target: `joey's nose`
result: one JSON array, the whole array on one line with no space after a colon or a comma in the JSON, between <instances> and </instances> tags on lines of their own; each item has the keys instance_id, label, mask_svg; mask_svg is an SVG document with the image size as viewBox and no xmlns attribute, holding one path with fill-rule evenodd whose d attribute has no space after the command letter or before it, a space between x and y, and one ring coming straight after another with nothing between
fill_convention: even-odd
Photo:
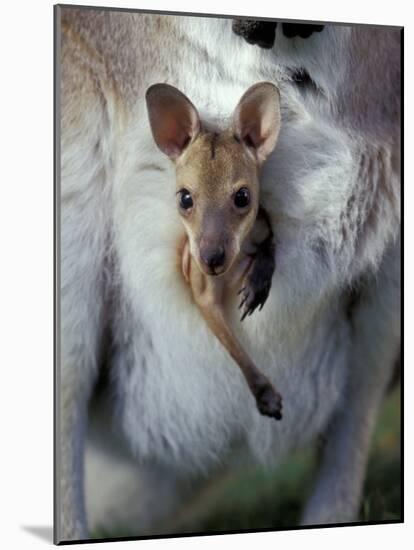
<instances>
[{"instance_id":1,"label":"joey's nose","mask_svg":"<svg viewBox=\"0 0 414 550\"><path fill-rule=\"evenodd\" d=\"M223 246L218 248L209 250L205 250L201 252L201 259L203 262L209 269L212 273L217 274L221 273L223 266L225 262L225 252Z\"/></svg>"}]
</instances>

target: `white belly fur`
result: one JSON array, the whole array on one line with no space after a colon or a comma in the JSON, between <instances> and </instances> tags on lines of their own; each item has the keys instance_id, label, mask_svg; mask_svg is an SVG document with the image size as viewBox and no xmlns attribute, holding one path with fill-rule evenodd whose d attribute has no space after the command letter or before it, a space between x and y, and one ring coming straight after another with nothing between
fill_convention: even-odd
<instances>
[{"instance_id":1,"label":"white belly fur","mask_svg":"<svg viewBox=\"0 0 414 550\"><path fill-rule=\"evenodd\" d=\"M323 429L335 408L339 405L344 388L349 337L347 325L338 306L340 281L332 278L333 266L312 247L321 232L336 235L342 203L338 198L338 180L345 188L353 182L352 147L335 128L322 125L302 113L282 128L278 145L264 172L261 184L263 204L270 214L277 242L276 267L271 294L263 310L249 318L242 325L234 318L241 340L259 368L270 377L283 395L284 415L281 423L261 416L239 370L206 327L190 297L190 293L177 266L176 247L183 230L175 205L173 166L153 144L144 106L141 101L126 131L115 168L114 207L114 240L119 269L120 320L116 323L118 351L113 366L119 412L118 417L130 446L138 457L159 460L182 469L204 469L224 457L233 442L244 440L258 459L275 461L294 446L303 445ZM260 76L257 71L241 70L240 63L237 67L237 84L230 85L213 74L206 79L202 74L179 74L169 79L192 99L204 116L223 117L232 112L241 94ZM294 97L282 91L282 110L300 109ZM252 48L246 55L246 67L259 67L253 56L262 55ZM164 170L153 170L154 163Z\"/></svg>"},{"instance_id":2,"label":"white belly fur","mask_svg":"<svg viewBox=\"0 0 414 550\"><path fill-rule=\"evenodd\" d=\"M282 254L276 267L271 294L264 308L240 324L235 310L234 325L244 345L262 371L268 375L281 392L284 402L284 416L281 422L261 416L238 368L206 326L191 298L177 263L177 244L183 231L175 206L172 167L159 154L155 162L165 167L165 172L133 168L121 181L116 198L116 215L115 240L118 252L121 286L120 291L121 315L116 336L119 348L113 367L119 410L118 417L130 446L138 457L159 460L180 469L204 469L222 459L235 441L246 441L252 452L262 461L275 461L291 448L305 443L321 431L340 400L343 388L348 337L347 327L337 310L335 299L321 299L316 290L313 298L311 285L293 304L287 288L294 288L289 269L284 269L292 260ZM146 162L143 151L139 156L140 165ZM156 153L151 149L152 163ZM305 268L298 263L299 272Z\"/></svg>"},{"instance_id":3,"label":"white belly fur","mask_svg":"<svg viewBox=\"0 0 414 550\"><path fill-rule=\"evenodd\" d=\"M327 320L309 329L307 340L291 351L283 337L279 337L274 315L274 296L270 297L263 311L246 321L239 333L243 342L260 367L278 387L284 398L284 416L281 422L261 416L240 372L213 335L209 332L195 307L178 300L172 279L169 290L149 292L147 286L147 304L143 304L142 325L138 319L124 332L136 330L135 338L128 339L130 348L119 356L114 366L118 394L121 398L120 420L125 434L133 450L139 457L159 460L183 468L203 468L220 459L236 440L246 440L252 452L261 460L276 460L293 446L304 444L321 431L341 396L344 383L345 346L340 347L341 341L346 342L347 334L344 325ZM149 319L145 314L145 306L153 307L159 311Z\"/></svg>"}]
</instances>

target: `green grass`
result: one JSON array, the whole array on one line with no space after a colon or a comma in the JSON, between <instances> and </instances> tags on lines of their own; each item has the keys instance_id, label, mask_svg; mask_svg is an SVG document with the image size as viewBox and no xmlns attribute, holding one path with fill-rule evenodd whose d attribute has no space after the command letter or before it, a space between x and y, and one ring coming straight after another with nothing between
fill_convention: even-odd
<instances>
[{"instance_id":1,"label":"green grass","mask_svg":"<svg viewBox=\"0 0 414 550\"><path fill-rule=\"evenodd\" d=\"M284 464L273 470L266 470L257 467L226 475L211 482L197 499L174 522L163 527L162 532L228 531L232 530L291 527L297 525L306 497L312 488L312 477L315 470L316 452L312 449L292 455ZM386 401L374 438L367 473L359 520L364 521L398 520L401 516L400 501L401 490L400 481L400 395L398 387Z\"/></svg>"},{"instance_id":2,"label":"green grass","mask_svg":"<svg viewBox=\"0 0 414 550\"><path fill-rule=\"evenodd\" d=\"M400 427L400 387L393 393L387 401L375 435L373 447L370 458L360 516L361 521L396 520L401 519L401 479L400 440L401 436Z\"/></svg>"},{"instance_id":3,"label":"green grass","mask_svg":"<svg viewBox=\"0 0 414 550\"><path fill-rule=\"evenodd\" d=\"M274 529L290 527L297 525L307 496L311 490L316 461L316 453L313 448L291 455L285 463L274 469L265 469L258 467L252 467L229 471L211 480L193 500L171 520L153 528L149 534L156 534L234 531L268 528ZM400 477L400 391L398 387L386 400L374 438L367 473L359 520L363 522L370 521L397 520L401 518L400 499L401 492ZM101 534L99 536L124 536L139 535L138 533L124 532L120 529L119 533Z\"/></svg>"}]
</instances>

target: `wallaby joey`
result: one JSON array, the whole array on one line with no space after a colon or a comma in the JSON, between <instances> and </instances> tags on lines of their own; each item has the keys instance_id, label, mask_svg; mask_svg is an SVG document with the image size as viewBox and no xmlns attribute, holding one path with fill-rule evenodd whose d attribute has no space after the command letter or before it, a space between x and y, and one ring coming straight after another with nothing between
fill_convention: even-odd
<instances>
[{"instance_id":1,"label":"wallaby joey","mask_svg":"<svg viewBox=\"0 0 414 550\"><path fill-rule=\"evenodd\" d=\"M263 82L251 86L240 99L228 128L219 132L211 131L201 122L197 110L187 97L176 88L166 84L156 84L147 89L146 98L150 124L156 145L175 163L178 208L186 231L186 239L182 249L182 271L191 288L194 300L209 327L239 366L256 400L260 413L280 420L282 416L282 399L268 378L258 369L237 338L226 318L224 303L229 294L238 292L241 296L242 320L253 313L258 306L262 308L268 296L275 266L273 234L267 213L259 204L259 174L262 164L275 147L280 126L279 90L271 83Z\"/></svg>"}]
</instances>

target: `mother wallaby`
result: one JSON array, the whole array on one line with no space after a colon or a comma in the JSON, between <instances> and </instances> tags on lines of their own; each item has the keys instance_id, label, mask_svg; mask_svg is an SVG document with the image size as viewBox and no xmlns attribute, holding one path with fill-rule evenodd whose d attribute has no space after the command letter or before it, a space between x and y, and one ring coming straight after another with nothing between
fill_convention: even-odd
<instances>
[{"instance_id":1,"label":"mother wallaby","mask_svg":"<svg viewBox=\"0 0 414 550\"><path fill-rule=\"evenodd\" d=\"M241 442L260 461L277 461L290 450L324 434L326 444L314 491L302 516L304 525L356 520L373 427L400 348L400 29L328 25L306 38L276 27L275 41L234 34L231 20L91 10L57 7L60 109L61 257L60 281L61 305L58 389L57 540L72 540L88 536L83 487L84 451L88 403L104 360L110 365L109 379L118 430L135 456L156 461L172 472L192 472L213 467L231 450L233 441ZM282 121L278 145L267 161L261 176L261 202L269 214L276 243L275 271L270 294L263 312L233 327L271 382L276 382L284 399L283 421L278 423L259 414L242 378L203 321L177 265L177 248L184 231L175 207L173 167L154 144L146 113L145 92L153 83L166 82L179 88L199 106L202 119L219 132L226 124L243 91L262 80L274 82L280 88ZM264 49L246 43L245 39L271 47Z\"/></svg>"}]
</instances>

